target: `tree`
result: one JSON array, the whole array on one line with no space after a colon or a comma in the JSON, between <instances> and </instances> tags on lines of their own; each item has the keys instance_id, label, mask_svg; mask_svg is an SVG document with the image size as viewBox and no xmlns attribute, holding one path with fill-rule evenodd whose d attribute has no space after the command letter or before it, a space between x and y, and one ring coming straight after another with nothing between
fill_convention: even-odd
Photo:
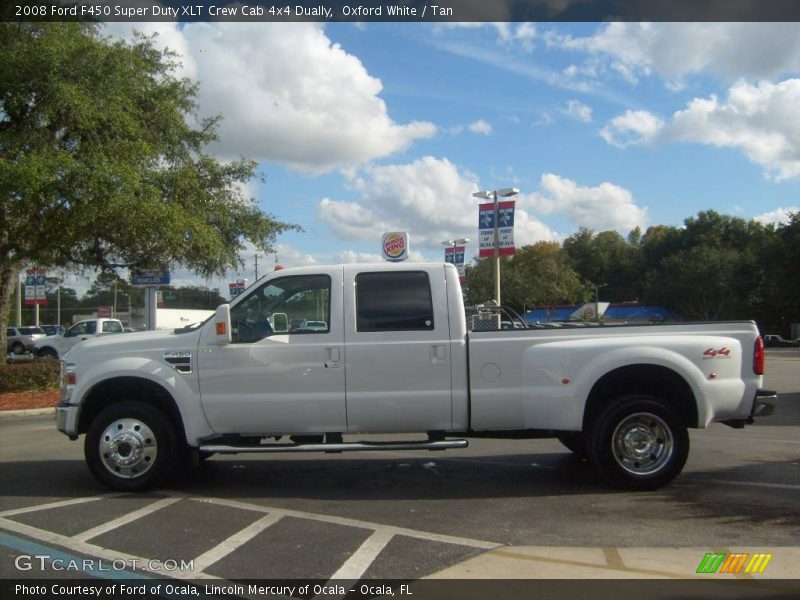
<instances>
[{"instance_id":1,"label":"tree","mask_svg":"<svg viewBox=\"0 0 800 600\"><path fill-rule=\"evenodd\" d=\"M641 270L641 258L639 246L641 235L638 228L631 232L627 240L614 230L603 231L596 234L587 228L583 228L565 240L563 246L578 274L590 288L596 285L605 287L607 293L621 300L637 297Z\"/></svg>"},{"instance_id":2,"label":"tree","mask_svg":"<svg viewBox=\"0 0 800 600\"><path fill-rule=\"evenodd\" d=\"M685 220L683 229L658 227L649 229L642 242L647 268L644 294L648 301L664 304L684 316L706 320L725 319L753 319L770 313L763 300L767 291L765 270L762 266L765 249L770 248L775 235L774 230L756 221L720 214L714 211L703 211Z\"/></svg>"},{"instance_id":3,"label":"tree","mask_svg":"<svg viewBox=\"0 0 800 600\"><path fill-rule=\"evenodd\" d=\"M205 275L237 267L246 240L268 254L278 234L295 226L280 222L242 195L242 184L254 176L256 164L244 158L224 163L205 152L207 145L215 140L219 118L200 119L196 112L197 85L176 76L177 61L173 54L156 49L151 38L139 37L132 42L112 41L101 36L95 25L75 23L1 23L0 28L0 288L0 346L4 345L11 297L20 269L28 265L51 267L92 267L101 269L163 267L180 264Z\"/></svg>"},{"instance_id":4,"label":"tree","mask_svg":"<svg viewBox=\"0 0 800 600\"><path fill-rule=\"evenodd\" d=\"M512 270L515 276L512 280L512 296L520 310L538 305L569 304L587 296L587 288L582 284L576 271L571 267L568 255L556 242L539 241L534 244L520 248L516 254L512 263Z\"/></svg>"},{"instance_id":5,"label":"tree","mask_svg":"<svg viewBox=\"0 0 800 600\"><path fill-rule=\"evenodd\" d=\"M586 288L581 283L577 274L570 265L568 256L556 242L541 242L519 248L513 258L501 258L501 284L503 304L511 306L519 312L534 305L570 303L586 296ZM468 302L476 304L486 301L494 296L494 266L492 260L484 260L467 269L468 293Z\"/></svg>"},{"instance_id":6,"label":"tree","mask_svg":"<svg viewBox=\"0 0 800 600\"><path fill-rule=\"evenodd\" d=\"M757 316L762 333L777 333L789 337L793 335L790 324L800 322L800 279L797 275L798 267L800 263L800 213L792 213L788 222L778 226L769 242L763 246L758 258L758 263L765 276L765 281L762 287L763 295L763 303Z\"/></svg>"},{"instance_id":7,"label":"tree","mask_svg":"<svg viewBox=\"0 0 800 600\"><path fill-rule=\"evenodd\" d=\"M740 271L741 253L734 248L706 246L696 246L690 249L680 251L664 258L659 268L648 274L645 299L665 306L687 319L709 321L735 317L739 300L733 290Z\"/></svg>"},{"instance_id":8,"label":"tree","mask_svg":"<svg viewBox=\"0 0 800 600\"><path fill-rule=\"evenodd\" d=\"M129 294L136 289L128 282L113 271L105 271L98 274L94 281L81 300L82 305L93 309L99 306L109 306L114 304L115 291L118 297Z\"/></svg>"}]
</instances>

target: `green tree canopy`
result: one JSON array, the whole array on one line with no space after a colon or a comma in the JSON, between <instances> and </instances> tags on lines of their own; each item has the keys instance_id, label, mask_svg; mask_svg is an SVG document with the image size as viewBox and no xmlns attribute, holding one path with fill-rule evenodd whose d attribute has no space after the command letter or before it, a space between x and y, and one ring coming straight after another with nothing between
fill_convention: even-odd
<instances>
[{"instance_id":1,"label":"green tree canopy","mask_svg":"<svg viewBox=\"0 0 800 600\"><path fill-rule=\"evenodd\" d=\"M278 234L293 227L261 211L254 201L242 195L243 184L255 174L255 163L244 158L224 163L206 152L207 145L215 140L218 118L202 119L197 115L197 85L178 77L175 55L157 49L150 38L139 37L132 42L112 41L101 36L95 25L72 23L0 24L0 29L0 311L0 335L4 335L12 292L20 268L27 265L54 267L88 266L106 270L179 264L206 275L236 266L246 240L264 252L270 252Z\"/></svg>"},{"instance_id":2,"label":"green tree canopy","mask_svg":"<svg viewBox=\"0 0 800 600\"><path fill-rule=\"evenodd\" d=\"M542 241L519 249L514 257L509 259L501 259L502 302L520 311L537 305L571 303L586 296L587 288L581 284L578 275L569 263L569 257L558 243ZM467 269L467 276L469 289L468 302L475 304L485 302L494 296L493 260L484 260Z\"/></svg>"}]
</instances>

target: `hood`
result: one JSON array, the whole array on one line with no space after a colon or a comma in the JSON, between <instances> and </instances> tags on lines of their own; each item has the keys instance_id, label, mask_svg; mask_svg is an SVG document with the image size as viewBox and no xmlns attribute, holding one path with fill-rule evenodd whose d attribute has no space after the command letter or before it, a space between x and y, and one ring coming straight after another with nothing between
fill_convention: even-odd
<instances>
[{"instance_id":1,"label":"hood","mask_svg":"<svg viewBox=\"0 0 800 600\"><path fill-rule=\"evenodd\" d=\"M143 354L153 352L161 352L167 350L190 350L197 347L199 337L202 327L192 331L177 334L172 330L160 330L108 335L90 339L75 346L67 352L64 358L72 361L101 353L105 357L116 354L123 355Z\"/></svg>"}]
</instances>

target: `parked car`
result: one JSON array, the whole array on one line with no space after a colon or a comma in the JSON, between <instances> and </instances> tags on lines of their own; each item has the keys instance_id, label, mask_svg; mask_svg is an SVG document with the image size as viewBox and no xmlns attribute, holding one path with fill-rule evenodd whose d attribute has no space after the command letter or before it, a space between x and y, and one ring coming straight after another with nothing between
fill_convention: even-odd
<instances>
[{"instance_id":1,"label":"parked car","mask_svg":"<svg viewBox=\"0 0 800 600\"><path fill-rule=\"evenodd\" d=\"M48 335L58 335L62 333L64 329L61 325L40 325L41 329Z\"/></svg>"},{"instance_id":2,"label":"parked car","mask_svg":"<svg viewBox=\"0 0 800 600\"><path fill-rule=\"evenodd\" d=\"M21 355L34 349L34 344L37 339L43 338L47 335L45 331L39 327L30 326L24 327L8 327L6 332L7 338L7 351L17 355Z\"/></svg>"},{"instance_id":3,"label":"parked car","mask_svg":"<svg viewBox=\"0 0 800 600\"><path fill-rule=\"evenodd\" d=\"M780 335L773 334L769 334L764 337L764 342L766 347L800 347L800 339L788 340L784 338Z\"/></svg>"},{"instance_id":4,"label":"parked car","mask_svg":"<svg viewBox=\"0 0 800 600\"><path fill-rule=\"evenodd\" d=\"M328 327L326 321L315 321L305 321L301 322L299 326L293 331L294 333L311 332L328 332Z\"/></svg>"},{"instance_id":5,"label":"parked car","mask_svg":"<svg viewBox=\"0 0 800 600\"><path fill-rule=\"evenodd\" d=\"M60 335L43 336L36 340L34 344L36 354L41 357L62 358L65 353L77 344L88 339L107 335L124 333L122 322L116 319L97 318L84 320L77 323Z\"/></svg>"}]
</instances>

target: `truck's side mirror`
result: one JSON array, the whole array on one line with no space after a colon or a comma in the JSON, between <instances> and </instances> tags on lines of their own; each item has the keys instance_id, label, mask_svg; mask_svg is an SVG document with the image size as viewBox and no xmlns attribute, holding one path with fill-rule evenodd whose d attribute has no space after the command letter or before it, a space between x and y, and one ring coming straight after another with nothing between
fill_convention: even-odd
<instances>
[{"instance_id":1,"label":"truck's side mirror","mask_svg":"<svg viewBox=\"0 0 800 600\"><path fill-rule=\"evenodd\" d=\"M231 328L230 305L226 303L217 307L214 319L214 339L217 345L226 345L232 342Z\"/></svg>"}]
</instances>

